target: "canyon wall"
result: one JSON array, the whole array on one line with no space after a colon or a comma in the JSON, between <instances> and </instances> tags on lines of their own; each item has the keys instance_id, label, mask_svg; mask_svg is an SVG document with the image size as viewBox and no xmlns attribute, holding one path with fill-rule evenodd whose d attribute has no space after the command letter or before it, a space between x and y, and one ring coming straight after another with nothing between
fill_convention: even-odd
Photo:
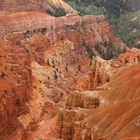
<instances>
[{"instance_id":1,"label":"canyon wall","mask_svg":"<svg viewBox=\"0 0 140 140\"><path fill-rule=\"evenodd\" d=\"M32 130L35 127L40 132L41 130L35 125L39 124L43 117L47 117L46 124L47 125L50 119L55 120L59 107L64 107L67 96L73 90L94 90L99 85L109 81L109 73L107 72L110 68L108 67L104 69L104 67L108 62L98 58L94 59L95 55L102 56L101 52L97 49L102 48L108 51L109 48L104 44L104 42L113 44L112 53L123 49L125 46L119 39L114 36L108 23L105 17L101 16L86 16L82 17L75 15L57 18L51 17L42 13L31 12L23 13L2 14L1 17L0 27L3 31L2 33L1 31L3 43L7 52L1 52L4 56L4 64L8 61L17 67L17 72L10 71L7 75L13 78L11 81L19 77L23 82L20 87L13 83L13 85L7 85L7 82L5 78L6 69L3 69L2 77L4 82L7 86L4 90L13 88L15 92L7 91L13 96L5 102L11 101L12 106L11 113L16 112L14 116L7 115L9 121L3 120L3 124L6 128L1 130L2 134L7 128L7 131L14 130L14 128L21 128L22 132L20 137L25 137L24 130L25 128L27 135L29 132L29 139L34 134ZM86 107L91 108L92 104L84 102ZM16 120L20 126L14 126L16 123L12 120ZM3 109L4 113L11 111ZM6 125L7 123L10 124L10 128ZM44 134L46 135L52 137L51 134ZM8 104L3 105L7 108ZM17 83L21 81L17 79ZM20 88L19 92L16 88ZM4 98L3 94L0 95ZM8 55L10 52L10 58ZM106 71L102 71L106 69Z\"/></svg>"},{"instance_id":2,"label":"canyon wall","mask_svg":"<svg viewBox=\"0 0 140 140\"><path fill-rule=\"evenodd\" d=\"M74 44L74 45L83 46L86 50L89 55L89 56L92 60L93 55L97 55L102 57L106 59L109 59L113 57L118 55L118 53L123 52L126 48L125 44L118 38L113 35L112 30L105 17L103 16L87 16L81 17L77 15L73 15L64 17L57 18L51 17L45 14L41 13L31 12L26 13L20 12L22 13L14 13L6 15L6 16L2 14L0 18L2 22L0 23L1 35L2 36L9 33L16 33L23 34L34 33L38 32L42 29L48 34L51 39L55 39L55 32L57 32L57 36L59 35L60 38L64 38L64 34L66 35L67 39L75 43ZM48 33L52 31L52 35ZM18 21L16 20L14 19L18 19Z\"/></svg>"},{"instance_id":3,"label":"canyon wall","mask_svg":"<svg viewBox=\"0 0 140 140\"><path fill-rule=\"evenodd\" d=\"M117 132L117 138L132 137L139 136L139 129L134 128L134 119L138 120L139 109L139 72L139 51L136 49L129 50L124 54L114 60L107 60L116 57L127 48L123 42L113 34L111 27L108 23L106 17L102 16L85 16L81 17L76 14L69 14L64 17L54 18L47 14L40 12L17 12L13 13L5 12L0 12L0 26L1 34L0 63L2 64L0 68L1 80L0 79L1 105L0 122L3 126L0 130L0 139L4 140L6 139L13 140L17 139L30 140L38 137L41 139L51 139L61 138L65 140L104 139L113 139ZM129 109L128 113L125 114L126 109ZM128 76L134 76L133 80ZM130 133L132 129L136 133ZM131 67L130 65L136 65L135 67ZM116 124L118 123L122 124L122 126ZM128 91L127 87L131 87ZM128 121L132 121L131 125ZM113 129L112 133L109 132Z\"/></svg>"},{"instance_id":4,"label":"canyon wall","mask_svg":"<svg viewBox=\"0 0 140 140\"><path fill-rule=\"evenodd\" d=\"M27 113L28 109L26 106L26 103L28 100L29 93L31 92L31 75L30 62L29 55L24 48L19 48L16 46L7 44L6 42L0 41L1 48L0 49L0 65L1 63L0 72L0 101L1 99L0 106L0 133L0 139L3 139L3 136L12 132L12 130L16 128L17 126L20 127L20 123L16 118L22 114ZM23 59L22 60L22 61L19 60Z\"/></svg>"},{"instance_id":5,"label":"canyon wall","mask_svg":"<svg viewBox=\"0 0 140 140\"><path fill-rule=\"evenodd\" d=\"M74 140L96 140L94 139L100 140L115 140L134 139L139 139L140 133L140 109L139 111L140 104L140 100L139 75L140 77L139 70L140 64L135 64L131 63L130 66L125 66L118 70L113 72L114 74L111 81L108 84L97 87L94 91L74 92L69 95L67 100L66 109L60 110L57 126L58 132L58 138L61 138L65 140L71 139ZM139 53L139 50L135 51ZM126 53L129 53L130 49L129 51Z\"/></svg>"}]
</instances>

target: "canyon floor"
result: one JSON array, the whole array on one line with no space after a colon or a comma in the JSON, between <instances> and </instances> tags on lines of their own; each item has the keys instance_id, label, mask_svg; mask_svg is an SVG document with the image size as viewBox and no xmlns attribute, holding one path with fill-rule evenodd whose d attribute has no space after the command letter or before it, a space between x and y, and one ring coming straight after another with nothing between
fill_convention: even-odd
<instances>
[{"instance_id":1,"label":"canyon floor","mask_svg":"<svg viewBox=\"0 0 140 140\"><path fill-rule=\"evenodd\" d=\"M71 13L72 8L63 1L59 0L53 1L43 0L45 1L28 0L21 2L16 0L10 1L6 1L0 2L0 92L0 140L140 140L140 54L140 50L135 48L129 49L119 38L115 36L105 16L88 15L84 16L80 16L74 11ZM53 17L45 10L62 7L68 15L60 17Z\"/></svg>"}]
</instances>

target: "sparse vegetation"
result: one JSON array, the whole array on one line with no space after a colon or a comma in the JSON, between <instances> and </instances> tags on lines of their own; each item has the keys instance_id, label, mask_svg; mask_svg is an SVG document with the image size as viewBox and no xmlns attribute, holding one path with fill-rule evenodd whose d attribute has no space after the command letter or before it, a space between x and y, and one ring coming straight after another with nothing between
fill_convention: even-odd
<instances>
[{"instance_id":1,"label":"sparse vegetation","mask_svg":"<svg viewBox=\"0 0 140 140\"><path fill-rule=\"evenodd\" d=\"M101 54L102 58L106 59L107 60L108 60L114 57L115 56L114 52L116 51L112 49L115 47L113 47L111 42L104 42L104 43L103 47L104 45L106 49L103 48L99 45L101 44L97 44L95 47L97 51Z\"/></svg>"},{"instance_id":2,"label":"sparse vegetation","mask_svg":"<svg viewBox=\"0 0 140 140\"><path fill-rule=\"evenodd\" d=\"M90 48L87 44L86 46L85 41L83 41L83 46L86 50L89 56L89 60L90 58L92 61L93 57L94 56L95 56L94 52L93 52L92 48Z\"/></svg>"},{"instance_id":3,"label":"sparse vegetation","mask_svg":"<svg viewBox=\"0 0 140 140\"><path fill-rule=\"evenodd\" d=\"M58 78L56 71L54 71L54 79L57 80Z\"/></svg>"},{"instance_id":4,"label":"sparse vegetation","mask_svg":"<svg viewBox=\"0 0 140 140\"><path fill-rule=\"evenodd\" d=\"M46 12L53 16L58 17L66 15L65 10L61 8L55 8L54 6L53 10L47 10Z\"/></svg>"},{"instance_id":5,"label":"sparse vegetation","mask_svg":"<svg viewBox=\"0 0 140 140\"><path fill-rule=\"evenodd\" d=\"M135 47L139 48L140 47L135 44L134 43L134 39L139 38L140 36L140 25L139 21L140 19L139 14L140 16L140 11L136 11L138 12L131 12L124 14L117 18L113 18L109 19L110 22L113 28L115 34L121 38L129 47Z\"/></svg>"},{"instance_id":6,"label":"sparse vegetation","mask_svg":"<svg viewBox=\"0 0 140 140\"><path fill-rule=\"evenodd\" d=\"M125 58L125 64L126 66L129 62L127 58Z\"/></svg>"},{"instance_id":7,"label":"sparse vegetation","mask_svg":"<svg viewBox=\"0 0 140 140\"><path fill-rule=\"evenodd\" d=\"M72 0L67 0L68 4L69 4L75 9L79 12L80 15L88 15L92 14L95 15L106 15L108 18L113 28L115 34L123 40L129 47L133 47L140 48L140 45L135 43L134 40L138 38L140 38L140 25L139 18L140 13L139 8L140 10L140 4L139 0L83 0L77 1L79 0L70 1Z\"/></svg>"},{"instance_id":8,"label":"sparse vegetation","mask_svg":"<svg viewBox=\"0 0 140 140\"><path fill-rule=\"evenodd\" d=\"M107 16L112 17L118 17L122 14L126 13L127 12L135 11L137 10L139 6L138 7L139 1L137 0L92 0L96 6L103 7L105 8L107 12ZM136 6L137 4L137 8Z\"/></svg>"},{"instance_id":9,"label":"sparse vegetation","mask_svg":"<svg viewBox=\"0 0 140 140\"><path fill-rule=\"evenodd\" d=\"M6 75L3 71L1 74L2 79L3 77L4 79Z\"/></svg>"},{"instance_id":10,"label":"sparse vegetation","mask_svg":"<svg viewBox=\"0 0 140 140\"><path fill-rule=\"evenodd\" d=\"M93 4L88 4L87 1L82 1L79 3L76 2L78 1L73 1L67 0L67 3L72 6L75 10L79 12L79 15L105 15L106 11L104 7L98 7Z\"/></svg>"},{"instance_id":11,"label":"sparse vegetation","mask_svg":"<svg viewBox=\"0 0 140 140\"><path fill-rule=\"evenodd\" d=\"M140 56L137 56L137 59L139 63L140 61Z\"/></svg>"}]
</instances>

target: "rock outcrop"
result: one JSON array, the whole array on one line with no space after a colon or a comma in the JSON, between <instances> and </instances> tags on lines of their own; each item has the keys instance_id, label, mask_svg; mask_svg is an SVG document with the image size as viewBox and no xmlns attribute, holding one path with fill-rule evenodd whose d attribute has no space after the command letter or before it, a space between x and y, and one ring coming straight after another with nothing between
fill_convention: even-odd
<instances>
[{"instance_id":1,"label":"rock outcrop","mask_svg":"<svg viewBox=\"0 0 140 140\"><path fill-rule=\"evenodd\" d=\"M132 49L128 49L124 54L122 54L116 59L112 61L112 66L117 68L120 67L128 65L131 65L136 64L140 62L140 53L139 49L133 48Z\"/></svg>"},{"instance_id":2,"label":"rock outcrop","mask_svg":"<svg viewBox=\"0 0 140 140\"><path fill-rule=\"evenodd\" d=\"M99 97L98 92L92 91L86 91L82 92L75 92L71 93L68 97L68 99L66 103L66 107L70 108L73 107L77 107L91 109L98 108L99 106Z\"/></svg>"},{"instance_id":3,"label":"rock outcrop","mask_svg":"<svg viewBox=\"0 0 140 140\"><path fill-rule=\"evenodd\" d=\"M7 139L12 140L20 139L29 140L36 138L37 136L41 139L50 139L61 138L65 140L104 139L112 139L115 137L119 139L127 137L139 137L139 125L138 121L139 113L139 63L139 54L138 50L129 50L124 54L114 60L104 60L101 58L108 59L118 56L120 52L127 48L119 38L115 37L109 24L104 16L85 16L81 17L76 14L69 14L64 17L56 18L42 12L40 7L43 1L38 1L40 4L38 8L29 12L22 10L25 12L12 12L14 13L4 12L0 12L0 28L1 32L0 51L0 79L0 96L1 100L0 107L0 125L1 123L0 136L1 140ZM134 68L129 65L124 65L125 60L130 56L130 60L137 59ZM7 1L7 7L10 2L17 5L24 6L24 2L18 1ZM45 1L51 7L55 1ZM128 60L128 64L135 64ZM136 130L134 123L136 119ZM3 8L5 1L2 1ZM131 134L131 131L136 132ZM119 63L117 62L122 59Z\"/></svg>"},{"instance_id":4,"label":"rock outcrop","mask_svg":"<svg viewBox=\"0 0 140 140\"><path fill-rule=\"evenodd\" d=\"M89 112L88 110L84 110L76 109L70 110L64 109L66 110L59 110L58 117L59 115L58 119L57 128L58 135L57 137L61 139L68 140L66 139L72 140L74 137L74 133L75 129L74 126L79 124L80 122L81 121L87 117L87 115Z\"/></svg>"},{"instance_id":5,"label":"rock outcrop","mask_svg":"<svg viewBox=\"0 0 140 140\"><path fill-rule=\"evenodd\" d=\"M17 119L20 115L28 112L28 107L27 109L26 103L28 100L29 92L31 92L31 85L32 87L31 81L31 77L30 62L29 55L24 48L18 48L17 46L13 45L9 45L4 42L0 41L1 48L0 49L0 65L1 63L0 72L0 98L1 102L0 103L0 139L3 139L4 135L11 133L17 126L21 126L20 122ZM22 60L22 61L19 60L23 59Z\"/></svg>"},{"instance_id":6,"label":"rock outcrop","mask_svg":"<svg viewBox=\"0 0 140 140\"><path fill-rule=\"evenodd\" d=\"M1 0L0 3L0 11L18 12L29 11L34 11L47 12L49 10L54 11L56 9L60 9L58 8L64 9L65 12L69 12L71 9L71 7L66 3L62 0L23 0L25 1L21 0Z\"/></svg>"},{"instance_id":7,"label":"rock outcrop","mask_svg":"<svg viewBox=\"0 0 140 140\"><path fill-rule=\"evenodd\" d=\"M130 139L127 137L133 137L132 139L138 138L140 134L140 125L139 118L140 112L139 108L140 106L139 81L140 83L139 76L140 76L139 72L140 64L137 64L132 66L125 68L120 72L116 72L114 79L110 82L108 86L109 88L104 91L103 90L99 92L99 97L100 105L98 109L88 109L88 115L81 120L76 120L72 118L68 120L64 120L64 123L62 123L61 127L58 128L64 128L62 129L66 132L61 131L61 137L65 140L69 139L69 137L74 140L81 140L88 139L93 140L95 139L100 140L98 139L105 140L103 139L111 140L115 140ZM69 97L68 101L69 105L71 105L74 107L82 107L79 109L84 111L83 106L81 106L77 103L81 102L81 98L83 93L79 94L80 98L76 98L78 102L76 102L74 97L73 96L77 97L77 94L73 94ZM71 133L67 130L68 126L72 129L72 133ZM74 109L71 107L69 111L70 112ZM62 116L66 118L67 118L66 114ZM72 125L71 126L70 123L66 123L70 121L71 123L72 121ZM94 90L93 94L96 93ZM133 74L133 78L129 78L132 77ZM89 91L89 95L91 94ZM77 115L79 115L78 112ZM88 95L88 90L87 93Z\"/></svg>"},{"instance_id":8,"label":"rock outcrop","mask_svg":"<svg viewBox=\"0 0 140 140\"><path fill-rule=\"evenodd\" d=\"M74 46L80 46L87 51L88 55L91 60L95 54L106 59L110 59L114 56L118 55L119 52L124 50L127 47L122 43L123 42L113 35L112 30L105 17L103 16L87 16L81 17L77 15L73 15L64 17L57 18L51 17L43 13L33 12L20 12L18 13L6 14L1 14L0 18L1 20L0 24L1 36L2 36L9 33L17 34L15 33L27 35L29 33L33 33L40 32L40 31L48 35L51 40L58 41L53 39L57 38L55 39L61 39L66 39L74 43ZM18 21L16 20L14 19L18 19ZM49 33L52 32L51 34Z\"/></svg>"}]
</instances>

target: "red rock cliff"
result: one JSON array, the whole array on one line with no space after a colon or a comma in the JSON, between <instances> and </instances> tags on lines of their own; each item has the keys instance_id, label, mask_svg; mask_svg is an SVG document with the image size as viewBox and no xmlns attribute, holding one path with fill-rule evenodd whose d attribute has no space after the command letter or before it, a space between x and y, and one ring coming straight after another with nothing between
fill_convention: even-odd
<instances>
[{"instance_id":1,"label":"red rock cliff","mask_svg":"<svg viewBox=\"0 0 140 140\"><path fill-rule=\"evenodd\" d=\"M20 126L21 128L21 125L17 119L18 116L28 111L28 109L26 106L27 99L28 95L31 90L31 78L30 61L29 56L25 49L23 48L18 48L17 46L13 45L9 45L4 42L0 41L1 48L0 49L0 65L1 63L0 72L0 101L1 99L0 106L0 139L3 139L5 135L9 134L15 129Z\"/></svg>"},{"instance_id":2,"label":"red rock cliff","mask_svg":"<svg viewBox=\"0 0 140 140\"><path fill-rule=\"evenodd\" d=\"M113 62L100 59L99 56L108 59L114 56L118 55L119 51L124 49L125 46L122 41L113 35L111 28L104 16L86 16L82 17L75 15L57 18L51 17L43 13L35 12L19 12L10 14L8 13L0 15L1 20L0 25L2 39L1 46L2 66L0 67L1 73L1 85L0 89L2 89L2 116L1 122L4 127L1 130L1 136L3 139L3 133L9 134L15 128L21 129L24 128L23 133L8 136L14 139L19 138L32 140L37 135L43 139L47 137L51 139L56 138L57 134L60 138L69 139L81 139L81 137L88 139L95 135L83 124L89 121L91 116L101 111L96 108L102 106L106 106L110 104L111 106L109 109L113 110L115 105L111 105L121 99L116 95L121 96L121 92L117 89L114 98L109 93L109 87L106 83L111 81L113 85L111 87L114 92L116 85L111 80L114 73L118 70L112 66ZM101 123L107 118L101 119L104 113L104 107L99 114L99 116ZM58 116L59 107L64 108L66 104L67 110L63 109ZM77 97L79 97L79 103L75 102ZM10 102L11 108L8 107L8 102ZM89 95L87 94L89 90L92 90ZM85 92L80 93L80 91L88 90ZM113 137L114 133L108 137ZM124 108L123 112L126 106L123 103ZM111 45L113 49L109 49ZM13 83L9 82L9 78ZM117 79L115 83L119 83ZM97 89L97 92L92 91ZM108 96L103 94L108 93ZM97 93L97 96L92 94ZM84 127L83 132L81 132L83 127ZM78 106L80 109L76 110ZM57 117L59 118L57 123ZM101 133L97 133L98 136ZM15 111L16 113L12 116ZM57 126L57 132L56 129L56 124ZM84 120L88 117L86 121Z\"/></svg>"}]
</instances>

